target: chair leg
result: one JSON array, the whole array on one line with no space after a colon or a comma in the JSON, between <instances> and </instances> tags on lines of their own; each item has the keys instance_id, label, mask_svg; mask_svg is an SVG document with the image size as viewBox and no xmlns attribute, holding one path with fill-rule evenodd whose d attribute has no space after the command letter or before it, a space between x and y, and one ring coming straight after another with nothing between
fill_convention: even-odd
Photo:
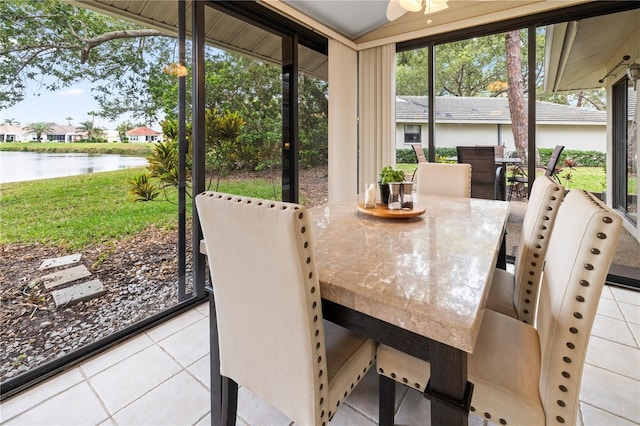
<instances>
[{"instance_id":1,"label":"chair leg","mask_svg":"<svg viewBox=\"0 0 640 426\"><path fill-rule=\"evenodd\" d=\"M396 388L395 381L383 375L379 375L379 426L390 426L394 425L395 403L395 390Z\"/></svg>"},{"instance_id":2,"label":"chair leg","mask_svg":"<svg viewBox=\"0 0 640 426\"><path fill-rule=\"evenodd\" d=\"M506 263L507 265L506 256L506 244L507 230L505 230L503 236L498 256L496 263L496 268L506 270Z\"/></svg>"},{"instance_id":3,"label":"chair leg","mask_svg":"<svg viewBox=\"0 0 640 426\"><path fill-rule=\"evenodd\" d=\"M238 386L234 380L226 377L222 377L222 385L224 389L223 394L226 398L222 403L221 424L228 426L236 426L237 408Z\"/></svg>"}]
</instances>

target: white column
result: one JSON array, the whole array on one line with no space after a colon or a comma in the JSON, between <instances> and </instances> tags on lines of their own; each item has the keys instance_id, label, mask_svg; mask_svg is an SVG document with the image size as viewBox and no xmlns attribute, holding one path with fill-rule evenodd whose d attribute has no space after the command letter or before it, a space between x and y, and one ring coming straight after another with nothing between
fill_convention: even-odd
<instances>
[{"instance_id":1,"label":"white column","mask_svg":"<svg viewBox=\"0 0 640 426\"><path fill-rule=\"evenodd\" d=\"M328 48L329 56L328 60L329 98L328 112L329 116L328 129L329 134L328 147L328 196L330 201L339 200L354 200L359 189L357 181L358 160L357 99L357 51L335 40L330 39Z\"/></svg>"}]
</instances>

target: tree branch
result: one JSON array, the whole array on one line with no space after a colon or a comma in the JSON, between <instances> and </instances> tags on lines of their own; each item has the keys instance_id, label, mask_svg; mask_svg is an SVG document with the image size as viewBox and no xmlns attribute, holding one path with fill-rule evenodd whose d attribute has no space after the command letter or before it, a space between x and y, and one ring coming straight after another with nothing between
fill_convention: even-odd
<instances>
[{"instance_id":1,"label":"tree branch","mask_svg":"<svg viewBox=\"0 0 640 426\"><path fill-rule=\"evenodd\" d=\"M165 35L158 30L144 29L139 30L125 30L106 33L93 38L84 40L84 44L81 50L80 57L81 64L84 64L88 59L90 50L102 44L112 40L129 38L152 37Z\"/></svg>"},{"instance_id":2,"label":"tree branch","mask_svg":"<svg viewBox=\"0 0 640 426\"><path fill-rule=\"evenodd\" d=\"M56 51L61 49L60 47L52 46L46 46L36 51L31 53L28 58L24 59L20 61L21 63L20 67L16 70L15 75L19 75L27 66L41 54L49 50L53 50Z\"/></svg>"}]
</instances>

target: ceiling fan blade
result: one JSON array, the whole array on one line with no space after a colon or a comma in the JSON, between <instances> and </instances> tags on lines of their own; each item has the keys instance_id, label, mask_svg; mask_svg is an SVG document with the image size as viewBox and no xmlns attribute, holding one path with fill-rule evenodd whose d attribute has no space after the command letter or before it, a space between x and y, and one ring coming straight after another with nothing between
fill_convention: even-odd
<instances>
[{"instance_id":1,"label":"ceiling fan blade","mask_svg":"<svg viewBox=\"0 0 640 426\"><path fill-rule=\"evenodd\" d=\"M393 21L403 16L408 11L401 7L398 0L389 0L387 8L386 15L388 21Z\"/></svg>"}]
</instances>

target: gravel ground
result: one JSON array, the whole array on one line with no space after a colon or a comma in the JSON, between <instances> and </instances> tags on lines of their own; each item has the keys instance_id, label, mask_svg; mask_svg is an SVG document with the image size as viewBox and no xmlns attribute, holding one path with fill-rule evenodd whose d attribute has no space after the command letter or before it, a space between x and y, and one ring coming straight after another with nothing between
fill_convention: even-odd
<instances>
[{"instance_id":1,"label":"gravel ground","mask_svg":"<svg viewBox=\"0 0 640 426\"><path fill-rule=\"evenodd\" d=\"M5 380L115 332L177 303L176 273L177 269L176 232L151 228L139 236L122 241L115 246L99 246L82 252L82 258L78 264L42 270L37 270L44 259L70 254L51 247L39 245L12 245L2 247L2 259L0 263L0 273L2 308L0 312L0 339L2 346L0 353L0 378ZM46 289L39 278L46 274L67 268L83 263L93 275L89 279L100 279L107 291L104 295L75 305L56 307L50 290Z\"/></svg>"}]
</instances>

